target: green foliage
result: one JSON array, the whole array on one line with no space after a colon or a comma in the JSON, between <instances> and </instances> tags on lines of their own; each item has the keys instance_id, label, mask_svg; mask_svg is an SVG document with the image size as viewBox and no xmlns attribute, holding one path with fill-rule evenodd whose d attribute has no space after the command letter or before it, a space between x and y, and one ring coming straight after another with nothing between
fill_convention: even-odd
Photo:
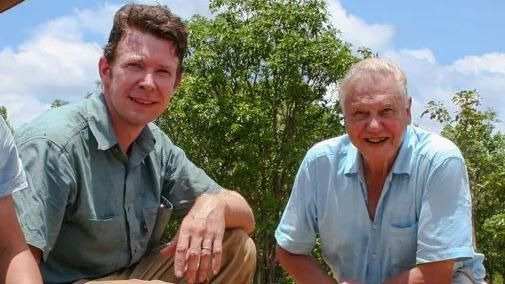
<instances>
[{"instance_id":1,"label":"green foliage","mask_svg":"<svg viewBox=\"0 0 505 284\"><path fill-rule=\"evenodd\" d=\"M55 108L65 105L69 104L69 102L64 100L56 99L51 103L50 108Z\"/></svg>"},{"instance_id":2,"label":"green foliage","mask_svg":"<svg viewBox=\"0 0 505 284\"><path fill-rule=\"evenodd\" d=\"M320 0L300 1L274 0L216 0L211 2L210 7L216 14L212 20L197 16L189 21L190 40L184 80L172 102L169 109L157 122L177 144L187 151L188 156L224 186L238 190L247 198L256 213L257 227L254 236L258 251L258 271L256 277L257 283L281 283L284 273L276 267L274 251L275 243L273 235L286 202L299 164L308 148L317 141L344 133L338 104L330 103L332 97L327 95L327 88L341 78L346 70L359 59L352 55L349 45L338 39L338 33L329 23L325 2Z\"/></svg>"},{"instance_id":3,"label":"green foliage","mask_svg":"<svg viewBox=\"0 0 505 284\"><path fill-rule=\"evenodd\" d=\"M4 120L11 131L13 131L13 129L9 122L8 117L8 112L6 107L4 106L0 106L0 115Z\"/></svg>"},{"instance_id":4,"label":"green foliage","mask_svg":"<svg viewBox=\"0 0 505 284\"><path fill-rule=\"evenodd\" d=\"M465 159L468 171L473 202L474 223L479 250L483 251L486 256L486 267L490 276L496 273L505 275L505 233L505 183L505 135L494 130L494 125L497 121L496 114L493 110L479 110L480 100L478 93L474 90L458 92L451 100L458 109L452 117L442 103L432 101L428 103L426 110L423 114L429 114L430 118L438 121L444 125L442 134L452 140L461 150Z\"/></svg>"},{"instance_id":5,"label":"green foliage","mask_svg":"<svg viewBox=\"0 0 505 284\"><path fill-rule=\"evenodd\" d=\"M487 238L486 243L491 249L486 252L486 256L488 260L488 265L490 261L491 263L493 271L501 272L502 276L505 269L505 262L500 260L504 257L505 239L505 211L503 207L501 212L494 215L484 221L482 234Z\"/></svg>"},{"instance_id":6,"label":"green foliage","mask_svg":"<svg viewBox=\"0 0 505 284\"><path fill-rule=\"evenodd\" d=\"M0 106L0 115L6 122L7 120L7 108L4 106Z\"/></svg>"}]
</instances>

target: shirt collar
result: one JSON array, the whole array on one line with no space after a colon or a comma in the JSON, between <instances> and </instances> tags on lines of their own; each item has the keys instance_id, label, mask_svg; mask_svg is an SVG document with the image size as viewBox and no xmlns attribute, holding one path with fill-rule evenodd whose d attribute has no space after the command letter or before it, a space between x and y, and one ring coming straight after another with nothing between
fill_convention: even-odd
<instances>
[{"instance_id":1,"label":"shirt collar","mask_svg":"<svg viewBox=\"0 0 505 284\"><path fill-rule=\"evenodd\" d=\"M87 99L87 103L88 123L92 133L97 141L99 151L100 150L106 150L111 148L118 143L114 132L111 124L104 98L103 94L92 96Z\"/></svg>"},{"instance_id":2,"label":"shirt collar","mask_svg":"<svg viewBox=\"0 0 505 284\"><path fill-rule=\"evenodd\" d=\"M403 138L402 144L400 148L397 156L393 165L392 172L394 174L405 174L410 175L411 169L412 157L413 157L412 153L414 149L414 146L417 140L416 138L415 131L412 126L408 125Z\"/></svg>"},{"instance_id":3,"label":"shirt collar","mask_svg":"<svg viewBox=\"0 0 505 284\"><path fill-rule=\"evenodd\" d=\"M144 159L150 152L154 150L155 143L155 139L151 131L150 127L156 127L150 124L144 128L137 139L133 143L129 158L130 164L135 165L139 163L144 160Z\"/></svg>"},{"instance_id":4,"label":"shirt collar","mask_svg":"<svg viewBox=\"0 0 505 284\"><path fill-rule=\"evenodd\" d=\"M344 174L347 175L358 174L356 173L360 172L361 166L361 155L359 155L359 153L357 149L352 143L348 137L348 135L346 135L346 137L348 141L348 146L345 164L344 169Z\"/></svg>"},{"instance_id":5,"label":"shirt collar","mask_svg":"<svg viewBox=\"0 0 505 284\"><path fill-rule=\"evenodd\" d=\"M110 119L106 105L104 95L102 94L96 96L92 96L87 99L87 103L88 123L92 133L97 141L99 151L100 150L107 150L118 144ZM137 139L133 142L135 145L136 151L139 151L141 156L144 156L151 152L154 148L155 140L150 129L155 126L151 126L147 125L142 131Z\"/></svg>"},{"instance_id":6,"label":"shirt collar","mask_svg":"<svg viewBox=\"0 0 505 284\"><path fill-rule=\"evenodd\" d=\"M401 145L399 151L392 168L392 174L405 174L410 175L411 165L412 153L416 139L415 130L412 126L408 125ZM360 172L362 167L362 159L357 149L350 141L347 136L347 138L349 141L344 170L344 175L351 175L356 174Z\"/></svg>"}]
</instances>

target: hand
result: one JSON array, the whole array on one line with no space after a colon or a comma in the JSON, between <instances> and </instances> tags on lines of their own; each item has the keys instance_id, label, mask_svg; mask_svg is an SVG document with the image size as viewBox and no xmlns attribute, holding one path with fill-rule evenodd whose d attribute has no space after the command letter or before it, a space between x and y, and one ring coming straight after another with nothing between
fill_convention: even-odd
<instances>
[{"instance_id":1,"label":"hand","mask_svg":"<svg viewBox=\"0 0 505 284\"><path fill-rule=\"evenodd\" d=\"M208 270L211 266L214 275L218 274L221 266L222 246L222 241L225 228L225 216L226 202L216 194L202 194L197 200L187 215L183 220L178 232L172 241L165 248L160 251L161 254L169 257L175 254L174 265L175 277L182 278L185 274L188 283L203 282L207 279Z\"/></svg>"}]
</instances>

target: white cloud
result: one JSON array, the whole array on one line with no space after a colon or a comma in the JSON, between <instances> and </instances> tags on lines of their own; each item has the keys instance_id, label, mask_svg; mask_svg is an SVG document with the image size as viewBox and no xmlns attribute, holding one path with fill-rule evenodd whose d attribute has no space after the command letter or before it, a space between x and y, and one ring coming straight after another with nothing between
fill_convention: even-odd
<instances>
[{"instance_id":1,"label":"white cloud","mask_svg":"<svg viewBox=\"0 0 505 284\"><path fill-rule=\"evenodd\" d=\"M113 15L120 6L116 5L105 4L93 9L76 9L71 14L53 19L42 24L33 30L32 36L14 48L6 48L0 49L0 103L8 108L10 122L15 127L30 120L48 108L51 102L56 99L71 101L83 98L90 91L94 91L94 81L98 79L97 68L97 62L102 53L101 49L107 39L112 23ZM209 16L208 0L187 1L183 0L166 0L164 1L142 1L140 2L165 4L181 17L187 18L196 13Z\"/></svg>"},{"instance_id":2,"label":"white cloud","mask_svg":"<svg viewBox=\"0 0 505 284\"><path fill-rule=\"evenodd\" d=\"M97 61L101 54L101 48L99 44L84 40L85 34L100 33L102 28L90 24L94 22L103 22L101 18L107 14L110 19L115 8L106 4L94 11L90 10L77 10L70 16L58 17L47 22L34 29L33 36L22 43L14 49L10 48L5 48L0 51L0 105L5 105L9 113L9 118L15 127L22 123L27 121L48 108L50 102L57 98L69 101L83 98L87 92L94 90L93 82L98 78L97 69Z\"/></svg>"},{"instance_id":3,"label":"white cloud","mask_svg":"<svg viewBox=\"0 0 505 284\"><path fill-rule=\"evenodd\" d=\"M33 95L7 94L1 94L1 104L7 107L8 112L8 116L10 124L15 128L24 123L29 121L37 116L43 112L49 109L50 105L42 103Z\"/></svg>"},{"instance_id":4,"label":"white cloud","mask_svg":"<svg viewBox=\"0 0 505 284\"><path fill-rule=\"evenodd\" d=\"M425 127L436 131L440 130L440 125L426 118L419 118L429 100L442 101L449 109L453 109L451 99L458 91L475 89L480 93L483 108L491 107L498 112L500 120L505 121L505 61L505 53L491 53L480 55L470 55L455 61L451 64L445 65L437 62L436 57L431 49L425 47L416 49L393 49L393 40L395 33L395 27L385 23L369 23L345 10L338 0L327 0L332 22L342 33L342 37L356 47L364 46L379 52L380 56L390 59L399 65L405 72L407 76L410 94L413 98L413 121ZM501 130L505 130L505 122L498 125Z\"/></svg>"},{"instance_id":5,"label":"white cloud","mask_svg":"<svg viewBox=\"0 0 505 284\"><path fill-rule=\"evenodd\" d=\"M452 67L455 71L460 72L466 75L478 74L483 73L494 73L498 75L505 75L505 53L490 53L479 56L467 56L455 62Z\"/></svg>"},{"instance_id":6,"label":"white cloud","mask_svg":"<svg viewBox=\"0 0 505 284\"><path fill-rule=\"evenodd\" d=\"M500 120L505 121L505 76L505 53L493 53L478 56L468 56L448 65L439 64L433 56L417 56L421 54L432 54L432 52L424 50L389 50L382 55L397 63L405 72L409 82L409 91L415 102L413 109L415 122L432 129L438 129L437 124L419 117L428 101L433 100L442 102L453 111L451 99L458 91L475 89L480 93L483 110L489 107L497 112ZM496 126L501 130L505 130L505 123L500 123Z\"/></svg>"},{"instance_id":7,"label":"white cloud","mask_svg":"<svg viewBox=\"0 0 505 284\"><path fill-rule=\"evenodd\" d=\"M98 77L96 64L111 26L113 14L120 6L106 4L94 9L76 10L70 15L54 19L43 24L34 30L33 36L25 41L16 48L0 48L0 105L7 106L12 124L16 126L29 120L49 107L50 102L57 98L70 101L82 98L87 92L94 90L94 82ZM505 89L505 54L496 52L482 55L469 55L445 66L438 62L433 52L428 48L394 50L392 42L396 29L389 24L375 23L370 24L345 10L338 0L327 0L332 22L341 31L344 38L355 46L365 46L380 52L381 56L393 60L406 72L409 82L409 92L413 97L414 122L435 130L439 128L438 124L418 118L428 100L440 100L447 105L451 104L450 99L456 92L468 89L477 89L480 93L484 107L491 106L499 113L501 121L505 121L505 98L502 94ZM192 1L178 0L146 1L142 2L165 4L184 19L196 13L209 16L208 0L198 0ZM505 129L503 122L499 129ZM95 35L93 41L88 38Z\"/></svg>"},{"instance_id":8,"label":"white cloud","mask_svg":"<svg viewBox=\"0 0 505 284\"><path fill-rule=\"evenodd\" d=\"M112 26L113 18L114 13L121 7L117 5L104 4L104 5L96 9L91 9L75 10L75 15L74 17L78 23L79 29L85 30L88 32L94 33L102 37L106 40Z\"/></svg>"},{"instance_id":9,"label":"white cloud","mask_svg":"<svg viewBox=\"0 0 505 284\"><path fill-rule=\"evenodd\" d=\"M341 31L343 39L349 42L356 47L366 47L370 48L374 51L382 51L390 45L395 32L395 28L388 24L371 24L367 23L362 19L348 13L338 0L326 0L328 4L331 20L335 27Z\"/></svg>"}]
</instances>

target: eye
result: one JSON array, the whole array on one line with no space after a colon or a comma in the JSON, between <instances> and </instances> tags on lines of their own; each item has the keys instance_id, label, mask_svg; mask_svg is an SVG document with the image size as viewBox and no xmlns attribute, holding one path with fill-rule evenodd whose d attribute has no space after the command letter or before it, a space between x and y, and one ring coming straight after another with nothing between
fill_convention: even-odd
<instances>
[{"instance_id":1,"label":"eye","mask_svg":"<svg viewBox=\"0 0 505 284\"><path fill-rule=\"evenodd\" d=\"M126 67L130 69L141 69L142 67L141 63L137 62L130 62L126 64Z\"/></svg>"},{"instance_id":2,"label":"eye","mask_svg":"<svg viewBox=\"0 0 505 284\"><path fill-rule=\"evenodd\" d=\"M367 113L363 111L361 111L357 110L359 111L354 111L352 114L353 117L359 119L365 118L367 115Z\"/></svg>"},{"instance_id":3,"label":"eye","mask_svg":"<svg viewBox=\"0 0 505 284\"><path fill-rule=\"evenodd\" d=\"M168 76L172 73L169 70L165 69L158 69L160 70L155 71L159 74L163 76Z\"/></svg>"},{"instance_id":4,"label":"eye","mask_svg":"<svg viewBox=\"0 0 505 284\"><path fill-rule=\"evenodd\" d=\"M393 113L393 108L389 107L387 107L385 108L380 112L384 115L389 115Z\"/></svg>"}]
</instances>

